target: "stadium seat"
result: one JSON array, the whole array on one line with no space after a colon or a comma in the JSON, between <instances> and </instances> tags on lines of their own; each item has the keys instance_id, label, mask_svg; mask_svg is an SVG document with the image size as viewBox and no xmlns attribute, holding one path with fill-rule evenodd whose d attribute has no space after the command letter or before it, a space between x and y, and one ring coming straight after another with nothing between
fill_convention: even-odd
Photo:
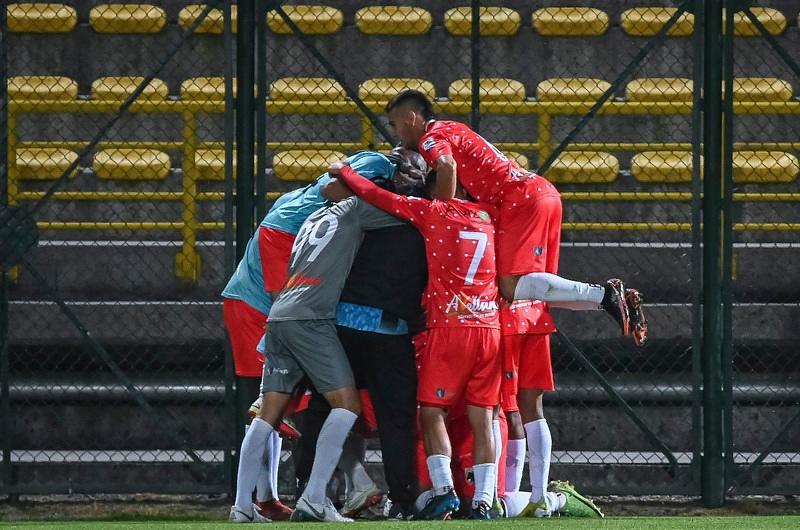
<instances>
[{"instance_id":1,"label":"stadium seat","mask_svg":"<svg viewBox=\"0 0 800 530\"><path fill-rule=\"evenodd\" d=\"M609 153L575 151L562 153L555 161L545 175L547 179L555 183L609 183L615 180L619 172L619 163L617 158Z\"/></svg>"},{"instance_id":2,"label":"stadium seat","mask_svg":"<svg viewBox=\"0 0 800 530\"><path fill-rule=\"evenodd\" d=\"M206 17L198 26L194 32L198 34L222 34L224 31L224 18L223 11L219 9L212 9ZM202 13L207 4L190 4L181 9L178 16L179 24L184 30L188 30L194 22ZM236 33L237 27L237 5L231 5L231 21L232 31Z\"/></svg>"},{"instance_id":3,"label":"stadium seat","mask_svg":"<svg viewBox=\"0 0 800 530\"><path fill-rule=\"evenodd\" d=\"M776 78L746 77L734 78L733 85L734 101L762 102L770 102L787 101L791 100L793 93L792 85L788 81Z\"/></svg>"},{"instance_id":4,"label":"stadium seat","mask_svg":"<svg viewBox=\"0 0 800 530\"><path fill-rule=\"evenodd\" d=\"M547 7L533 11L532 22L535 31L544 36L599 36L605 34L609 26L609 16L601 10L587 7Z\"/></svg>"},{"instance_id":5,"label":"stadium seat","mask_svg":"<svg viewBox=\"0 0 800 530\"><path fill-rule=\"evenodd\" d=\"M78 91L78 82L68 77L56 76L18 76L9 78L8 83L8 94L10 99L21 100L44 100L51 101L55 100L60 101L77 99Z\"/></svg>"},{"instance_id":6,"label":"stadium seat","mask_svg":"<svg viewBox=\"0 0 800 530\"><path fill-rule=\"evenodd\" d=\"M224 77L195 77L184 80L181 84L180 93L182 99L190 101L224 101L225 91ZM235 82L237 80L233 79L234 96L236 95Z\"/></svg>"},{"instance_id":7,"label":"stadium seat","mask_svg":"<svg viewBox=\"0 0 800 530\"><path fill-rule=\"evenodd\" d=\"M620 22L622 28L625 33L632 36L654 36L676 12L678 8L666 7L640 7L625 10L621 13ZM693 35L694 15L690 13L682 13L667 35L676 37Z\"/></svg>"},{"instance_id":8,"label":"stadium seat","mask_svg":"<svg viewBox=\"0 0 800 530\"><path fill-rule=\"evenodd\" d=\"M521 168L526 169L530 169L530 165L529 160L526 156L520 153L508 151L504 153L509 159L515 161Z\"/></svg>"},{"instance_id":9,"label":"stadium seat","mask_svg":"<svg viewBox=\"0 0 800 530\"><path fill-rule=\"evenodd\" d=\"M344 89L338 82L331 78L301 77L280 78L271 83L269 97L271 100L299 102L335 101L344 100L346 95Z\"/></svg>"},{"instance_id":10,"label":"stadium seat","mask_svg":"<svg viewBox=\"0 0 800 530\"><path fill-rule=\"evenodd\" d=\"M163 8L149 4L101 4L92 8L90 12L90 23L94 30L100 33L134 34L157 33L163 29L167 22L166 14Z\"/></svg>"},{"instance_id":11,"label":"stadium seat","mask_svg":"<svg viewBox=\"0 0 800 530\"><path fill-rule=\"evenodd\" d=\"M93 169L98 178L112 180L164 180L169 173L171 166L170 158L167 153L153 149L119 148L100 150L95 155L93 163Z\"/></svg>"},{"instance_id":12,"label":"stadium seat","mask_svg":"<svg viewBox=\"0 0 800 530\"><path fill-rule=\"evenodd\" d=\"M386 104L399 93L404 90L411 89L417 90L425 94L431 99L435 99L435 89L433 84L429 81L421 79L409 78L376 78L364 81L359 87L359 96L362 100L369 101L375 101Z\"/></svg>"},{"instance_id":13,"label":"stadium seat","mask_svg":"<svg viewBox=\"0 0 800 530\"><path fill-rule=\"evenodd\" d=\"M586 78L555 78L544 80L537 85L537 98L541 101L558 101L579 102L592 101L597 99L612 86L605 80Z\"/></svg>"},{"instance_id":14,"label":"stadium seat","mask_svg":"<svg viewBox=\"0 0 800 530\"><path fill-rule=\"evenodd\" d=\"M276 154L273 158L273 169L277 178L286 181L312 181L325 172L331 163L344 159L346 155L342 152L330 150L288 150Z\"/></svg>"},{"instance_id":15,"label":"stadium seat","mask_svg":"<svg viewBox=\"0 0 800 530\"><path fill-rule=\"evenodd\" d=\"M679 78L671 77L669 78L644 78L634 79L629 82L626 87L626 99L630 101L639 102L691 102L693 97L693 81L688 78Z\"/></svg>"},{"instance_id":16,"label":"stadium seat","mask_svg":"<svg viewBox=\"0 0 800 530\"><path fill-rule=\"evenodd\" d=\"M512 36L517 34L521 25L521 16L517 11L504 7L481 7L479 13L479 31L481 36ZM446 11L444 15L444 26L449 33L455 36L471 36L472 12L469 6L461 6Z\"/></svg>"},{"instance_id":17,"label":"stadium seat","mask_svg":"<svg viewBox=\"0 0 800 530\"><path fill-rule=\"evenodd\" d=\"M495 102L524 101L526 94L524 85L520 82L512 79L500 78L480 78L479 93L481 102ZM470 100L472 96L472 79L458 79L451 83L448 90L448 96L450 100L457 101L461 101Z\"/></svg>"},{"instance_id":18,"label":"stadium seat","mask_svg":"<svg viewBox=\"0 0 800 530\"><path fill-rule=\"evenodd\" d=\"M59 178L78 157L77 153L69 149L52 147L50 148L20 148L16 150L16 167L18 178L22 180L46 180Z\"/></svg>"},{"instance_id":19,"label":"stadium seat","mask_svg":"<svg viewBox=\"0 0 800 530\"><path fill-rule=\"evenodd\" d=\"M343 12L333 7L322 5L283 5L283 9L293 22L297 25L299 30L305 34L332 34L338 32L343 24ZM274 34L292 34L290 27L275 10L267 12L267 25Z\"/></svg>"},{"instance_id":20,"label":"stadium seat","mask_svg":"<svg viewBox=\"0 0 800 530\"><path fill-rule=\"evenodd\" d=\"M16 3L7 5L7 24L9 32L30 33L63 33L72 31L77 23L77 13L75 8L68 5L56 3Z\"/></svg>"},{"instance_id":21,"label":"stadium seat","mask_svg":"<svg viewBox=\"0 0 800 530\"><path fill-rule=\"evenodd\" d=\"M91 92L93 98L101 100L108 100L123 101L144 81L144 77L132 76L113 76L99 78L92 82ZM137 99L137 101L161 101L165 100L168 94L168 87L164 81L156 78L152 80Z\"/></svg>"},{"instance_id":22,"label":"stadium seat","mask_svg":"<svg viewBox=\"0 0 800 530\"><path fill-rule=\"evenodd\" d=\"M800 163L795 155L778 151L740 151L733 154L733 180L737 183L787 183L793 181L800 171Z\"/></svg>"},{"instance_id":23,"label":"stadium seat","mask_svg":"<svg viewBox=\"0 0 800 530\"><path fill-rule=\"evenodd\" d=\"M767 30L771 35L780 35L785 32L787 25L786 17L779 11L773 8L759 7L750 7L751 11L756 18ZM752 23L745 13L740 11L734 14L734 35L739 36L760 36L761 34L757 27ZM726 15L723 11L723 20Z\"/></svg>"},{"instance_id":24,"label":"stadium seat","mask_svg":"<svg viewBox=\"0 0 800 530\"><path fill-rule=\"evenodd\" d=\"M371 6L359 9L355 15L356 26L362 33L372 35L423 35L428 33L432 25L432 14L421 7L399 6Z\"/></svg>"},{"instance_id":25,"label":"stadium seat","mask_svg":"<svg viewBox=\"0 0 800 530\"><path fill-rule=\"evenodd\" d=\"M195 153L195 165L198 180L213 181L225 181L225 149L198 149ZM236 165L236 159L234 153L233 166L233 170L235 173Z\"/></svg>"},{"instance_id":26,"label":"stadium seat","mask_svg":"<svg viewBox=\"0 0 800 530\"><path fill-rule=\"evenodd\" d=\"M637 181L649 183L680 183L692 181L693 156L691 152L685 151L646 151L634 155L631 160L631 173Z\"/></svg>"}]
</instances>

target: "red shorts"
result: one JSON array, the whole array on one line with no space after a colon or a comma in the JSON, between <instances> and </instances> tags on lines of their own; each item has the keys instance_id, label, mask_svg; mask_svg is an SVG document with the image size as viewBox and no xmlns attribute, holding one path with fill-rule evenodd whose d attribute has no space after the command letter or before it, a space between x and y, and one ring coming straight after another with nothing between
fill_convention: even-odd
<instances>
[{"instance_id":1,"label":"red shorts","mask_svg":"<svg viewBox=\"0 0 800 530\"><path fill-rule=\"evenodd\" d=\"M496 250L497 273L501 276L508 275L519 275L535 272L544 272L557 273L559 256L562 215L562 207L560 195L554 186L542 177L536 176L531 178L505 183L502 189L497 223Z\"/></svg>"},{"instance_id":2,"label":"red shorts","mask_svg":"<svg viewBox=\"0 0 800 530\"><path fill-rule=\"evenodd\" d=\"M480 407L495 407L499 402L502 363L499 353L500 333L498 329L474 327L461 327L457 328L428 328L424 351L419 361L418 388L417 398L421 404L448 408L463 399L467 404Z\"/></svg>"},{"instance_id":3,"label":"red shorts","mask_svg":"<svg viewBox=\"0 0 800 530\"><path fill-rule=\"evenodd\" d=\"M257 347L264 333L266 315L241 300L225 299L223 303L223 314L225 324L231 344L236 375L244 377L261 377L263 373L264 356L257 351Z\"/></svg>"},{"instance_id":4,"label":"red shorts","mask_svg":"<svg viewBox=\"0 0 800 530\"><path fill-rule=\"evenodd\" d=\"M268 292L278 292L283 288L288 278L288 270L292 247L296 236L286 232L262 226L259 229L258 243L265 289Z\"/></svg>"},{"instance_id":5,"label":"red shorts","mask_svg":"<svg viewBox=\"0 0 800 530\"><path fill-rule=\"evenodd\" d=\"M503 336L501 340L502 373L501 394L501 399L500 403L501 409L504 413L519 412L519 407L517 399L518 389L518 367L519 355L514 353L512 346L507 339L516 336Z\"/></svg>"},{"instance_id":6,"label":"red shorts","mask_svg":"<svg viewBox=\"0 0 800 530\"><path fill-rule=\"evenodd\" d=\"M509 335L503 337L503 395L513 395L515 405L518 388L537 389L547 391L554 391L554 383L550 351L550 334L527 334L525 335ZM503 407L506 412L520 409L510 409Z\"/></svg>"}]
</instances>

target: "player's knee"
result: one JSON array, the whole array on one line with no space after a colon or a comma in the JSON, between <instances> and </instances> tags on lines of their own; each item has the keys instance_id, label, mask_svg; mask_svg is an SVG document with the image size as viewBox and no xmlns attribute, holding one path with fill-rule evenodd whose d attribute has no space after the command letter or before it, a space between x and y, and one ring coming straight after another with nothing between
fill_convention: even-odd
<instances>
[{"instance_id":1,"label":"player's knee","mask_svg":"<svg viewBox=\"0 0 800 530\"><path fill-rule=\"evenodd\" d=\"M357 415L361 415L362 409L361 403L358 392L355 388L345 388L325 393L325 397L332 408L343 408Z\"/></svg>"},{"instance_id":2,"label":"player's knee","mask_svg":"<svg viewBox=\"0 0 800 530\"><path fill-rule=\"evenodd\" d=\"M503 298L509 301L513 301L515 296L516 287L518 282L518 277L507 275L509 276L498 276L498 284L500 292Z\"/></svg>"}]
</instances>

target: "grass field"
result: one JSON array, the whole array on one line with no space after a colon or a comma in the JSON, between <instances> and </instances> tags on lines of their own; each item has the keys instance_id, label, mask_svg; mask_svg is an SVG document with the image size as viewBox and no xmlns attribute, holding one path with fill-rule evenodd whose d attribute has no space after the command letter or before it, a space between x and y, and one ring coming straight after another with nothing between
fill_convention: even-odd
<instances>
[{"instance_id":1,"label":"grass field","mask_svg":"<svg viewBox=\"0 0 800 530\"><path fill-rule=\"evenodd\" d=\"M715 530L739 529L754 530L800 529L800 516L783 516L715 517L705 516L701 517L618 517L599 520L575 519L517 519L486 522L460 521L436 522L386 522L368 521L353 523L356 528L370 528L414 530L424 530L474 528L478 526L489 526L493 528L531 528L553 530L581 530L585 529L610 530ZM0 523L0 527L30 530L41 528L55 528L61 530L90 530L111 529L115 530L161 528L168 530L208 530L234 527L226 522L146 520L131 522L95 521ZM341 524L318 524L272 523L267 527L275 530L309 528L319 530L342 528Z\"/></svg>"}]
</instances>

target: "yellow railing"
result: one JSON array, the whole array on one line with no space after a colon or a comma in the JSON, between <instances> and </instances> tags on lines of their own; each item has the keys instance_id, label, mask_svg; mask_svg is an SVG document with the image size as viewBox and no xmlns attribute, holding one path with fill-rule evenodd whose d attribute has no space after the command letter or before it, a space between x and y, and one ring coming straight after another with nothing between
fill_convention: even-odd
<instances>
[{"instance_id":1,"label":"yellow railing","mask_svg":"<svg viewBox=\"0 0 800 530\"><path fill-rule=\"evenodd\" d=\"M223 148L223 142L200 142L197 135L199 114L223 114L225 107L222 101L195 101L168 100L153 102L136 102L129 109L130 113L169 113L180 115L182 122L182 138L168 141L105 141L97 148L136 147L181 152L183 176L181 191L59 191L53 196L54 200L83 201L182 201L181 221L124 222L78 222L44 221L39 223L40 228L54 230L113 230L122 229L148 231L173 230L182 232L182 247L176 258L176 276L194 282L200 277L201 261L196 246L198 231L224 229L224 222L199 222L197 207L199 201L218 201L224 198L223 192L198 192L198 172L195 166L195 155L198 149ZM118 110L121 102L89 100L54 101L42 100L10 100L9 105L9 123L8 148L9 174L8 197L10 203L39 200L44 193L18 190L19 172L16 166L16 149L25 148L58 147L80 150L89 144L84 141L18 141L17 136L17 116L26 113L110 113ZM536 141L497 143L502 150L537 151L540 158L548 156L554 148L552 118L558 116L576 116L584 114L593 106L592 102L564 102L518 101L481 104L481 113L497 115L535 115L537 119ZM692 103L610 101L599 110L600 115L689 115L692 111ZM388 149L389 143L375 143L374 129L362 114L359 141L351 142L268 142L268 149L338 149L346 152L373 147ZM272 114L296 113L313 114L360 114L354 102L347 101L268 101L266 110ZM566 201L691 201L691 194L684 192L563 192ZM681 231L692 229L689 223L593 222L566 222L564 230L602 230L625 231L648 230ZM608 142L572 144L569 149L586 151L599 150L629 151L650 149L673 150L692 150L689 142ZM800 114L800 101L780 102L734 102L735 113L743 114ZM800 193L738 193L733 196L736 201L800 202ZM800 223L741 223L734 226L734 230L799 231ZM748 142L735 144L734 149L800 150L800 142ZM470 112L470 102L438 101L435 105L438 112L445 114L465 114ZM366 105L377 114L382 113L385 102L367 101ZM279 193L270 193L268 198L275 199Z\"/></svg>"}]
</instances>

